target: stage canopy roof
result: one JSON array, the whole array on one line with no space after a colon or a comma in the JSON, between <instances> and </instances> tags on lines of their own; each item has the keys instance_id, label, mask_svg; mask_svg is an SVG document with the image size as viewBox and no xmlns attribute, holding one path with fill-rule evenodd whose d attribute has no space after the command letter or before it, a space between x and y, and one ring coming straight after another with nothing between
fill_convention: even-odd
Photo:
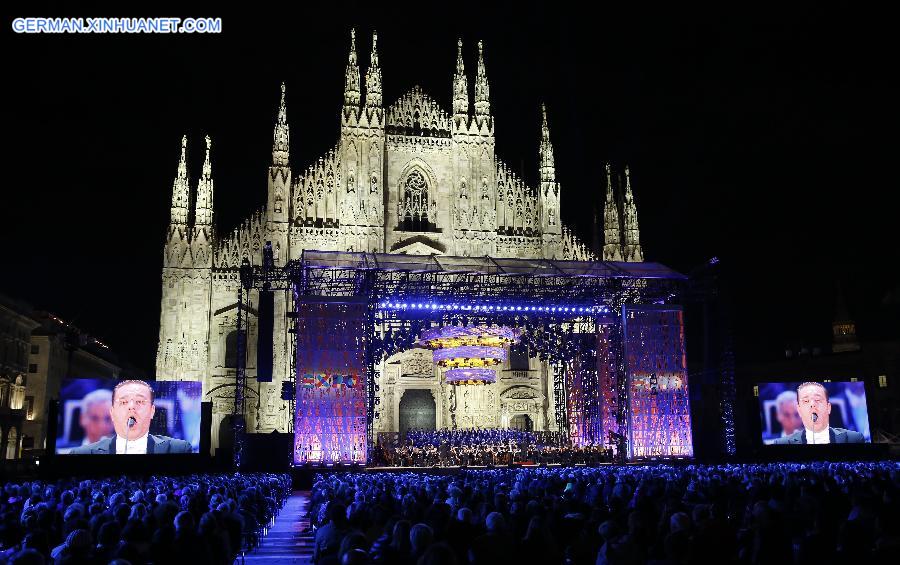
<instances>
[{"instance_id":1,"label":"stage canopy roof","mask_svg":"<svg viewBox=\"0 0 900 565\"><path fill-rule=\"evenodd\" d=\"M679 295L687 277L661 264L593 261L576 261L433 255L417 255L305 250L299 260L290 261L281 272L291 279L299 297L357 297L369 300L396 299L423 300L477 300L486 299L523 302L571 300L590 305L613 304L617 301L626 300L636 303L669 303ZM280 278L278 269L255 267L259 281Z\"/></svg>"},{"instance_id":2,"label":"stage canopy roof","mask_svg":"<svg viewBox=\"0 0 900 565\"><path fill-rule=\"evenodd\" d=\"M304 250L300 262L303 269L373 270L418 273L456 273L460 274L541 277L588 277L607 278L687 280L686 276L659 263L645 262L574 261L539 259L524 259L484 257L465 257L441 255L420 255Z\"/></svg>"}]
</instances>

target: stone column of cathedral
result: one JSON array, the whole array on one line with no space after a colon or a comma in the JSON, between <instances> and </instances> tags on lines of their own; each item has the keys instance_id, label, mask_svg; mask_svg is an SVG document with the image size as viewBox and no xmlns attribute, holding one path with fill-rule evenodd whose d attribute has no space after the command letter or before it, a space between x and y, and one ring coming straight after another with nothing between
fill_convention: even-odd
<instances>
[{"instance_id":1,"label":"stone column of cathedral","mask_svg":"<svg viewBox=\"0 0 900 565\"><path fill-rule=\"evenodd\" d=\"M636 208L633 198L630 181L630 171L628 165L625 168L625 193L623 209L624 210L623 227L624 236L623 249L624 260L631 262L641 262L644 260L639 236L639 229Z\"/></svg>"},{"instance_id":2,"label":"stone column of cathedral","mask_svg":"<svg viewBox=\"0 0 900 565\"><path fill-rule=\"evenodd\" d=\"M555 163L547 119L546 107L542 104L542 134L539 153L540 163L540 185L538 202L540 209L540 225L544 257L561 257L561 224L559 215L560 205L560 187L555 178Z\"/></svg>"},{"instance_id":3,"label":"stone column of cathedral","mask_svg":"<svg viewBox=\"0 0 900 565\"><path fill-rule=\"evenodd\" d=\"M280 99L273 136L272 164L269 168L267 177L266 240L271 241L276 267L282 267L293 258L289 243L289 204L291 197L292 174L289 161L290 133L286 113L286 87L282 82ZM276 399L280 399L281 383L290 379L291 363L291 351L286 312L293 307L290 292L276 291L274 297L273 356L273 379L271 383L259 383L266 390L262 397L268 400L260 406L260 430L266 432L276 430L284 432L288 430L290 416Z\"/></svg>"},{"instance_id":4,"label":"stone column of cathedral","mask_svg":"<svg viewBox=\"0 0 900 565\"><path fill-rule=\"evenodd\" d=\"M618 211L618 207L613 190L611 169L607 162L605 169L607 178L606 197L604 211L604 244L602 257L604 261L623 261L622 248L621 228Z\"/></svg>"}]
</instances>

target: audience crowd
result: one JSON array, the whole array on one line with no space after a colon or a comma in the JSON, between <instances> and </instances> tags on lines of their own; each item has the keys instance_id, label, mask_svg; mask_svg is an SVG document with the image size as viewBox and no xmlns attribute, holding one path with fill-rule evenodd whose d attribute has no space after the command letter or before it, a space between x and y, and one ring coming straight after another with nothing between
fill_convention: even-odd
<instances>
[{"instance_id":1,"label":"audience crowd","mask_svg":"<svg viewBox=\"0 0 900 565\"><path fill-rule=\"evenodd\" d=\"M611 564L758 564L895 563L900 552L900 462L859 462L855 463L777 463L752 465L628 466L470 470L451 475L416 473L337 473L317 476L311 495L311 522L315 530L315 562L319 564L416 564L427 565L520 563Z\"/></svg>"},{"instance_id":2,"label":"audience crowd","mask_svg":"<svg viewBox=\"0 0 900 565\"><path fill-rule=\"evenodd\" d=\"M4 484L0 499L0 563L23 564L59 563L63 564L156 563L231 564L242 549L254 546L266 525L270 523L291 492L291 481L289 475L217 475L208 474L179 477L153 477L145 479L116 478L83 480L35 481Z\"/></svg>"},{"instance_id":3,"label":"audience crowd","mask_svg":"<svg viewBox=\"0 0 900 565\"><path fill-rule=\"evenodd\" d=\"M752 464L505 468L463 471L442 475L421 472L317 474L310 496L309 519L315 540L313 560L318 564L372 564L431 565L521 563L622 565L759 564L895 563L900 552L900 462L820 462ZM19 482L5 484L0 495L0 564L119 564L159 563L228 564L258 539L291 492L290 476L239 474Z\"/></svg>"}]
</instances>

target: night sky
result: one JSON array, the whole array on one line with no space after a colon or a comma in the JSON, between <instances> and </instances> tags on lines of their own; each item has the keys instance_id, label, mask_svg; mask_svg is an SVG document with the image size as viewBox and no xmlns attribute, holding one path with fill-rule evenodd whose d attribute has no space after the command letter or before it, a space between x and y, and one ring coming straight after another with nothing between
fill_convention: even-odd
<instances>
[{"instance_id":1,"label":"night sky","mask_svg":"<svg viewBox=\"0 0 900 565\"><path fill-rule=\"evenodd\" d=\"M562 218L590 245L593 207L603 207L603 163L630 164L645 257L687 272L714 256L720 259L732 297L739 363L782 356L786 344L828 345L839 281L863 341L900 337L900 306L896 158L898 143L896 35L886 15L845 10L736 14L680 11L588 12L559 1L544 5L504 2L489 9L446 2L436 12L423 11L423 3L374 11L341 3L339 10L308 9L296 14L247 4L242 13L146 9L138 13L20 9L14 16L222 16L222 35L110 36L15 35L4 18L5 92L0 291L56 313L103 340L133 363L152 372L158 336L162 253L182 133L189 135L189 170L194 188L203 160L203 134L212 135L217 226L225 234L264 202L280 82L286 81L294 176L336 143L350 28L355 25L363 77L368 64L372 30L377 28L386 107L418 83L450 112L457 37L462 37L470 90L474 84L477 39L483 39L499 157L536 185L541 101L546 101L562 196Z\"/></svg>"}]
</instances>

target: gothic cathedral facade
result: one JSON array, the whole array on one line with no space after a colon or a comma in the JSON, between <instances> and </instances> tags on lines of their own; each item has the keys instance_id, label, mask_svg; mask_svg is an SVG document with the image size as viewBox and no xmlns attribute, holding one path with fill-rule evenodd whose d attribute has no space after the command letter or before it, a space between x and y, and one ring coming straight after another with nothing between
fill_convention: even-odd
<instances>
[{"instance_id":1,"label":"gothic cathedral facade","mask_svg":"<svg viewBox=\"0 0 900 565\"><path fill-rule=\"evenodd\" d=\"M187 138L182 138L180 158L172 191L171 216L164 249L160 327L156 367L157 380L201 380L205 401L213 402L212 445L218 446L220 424L233 407L236 354L237 269L244 258L261 265L263 244L270 240L278 267L301 256L303 249L467 256L593 260L596 256L560 222L560 197L546 112L543 116L539 154L539 187L528 186L497 155L483 47L479 44L472 105L460 40L452 89L452 112L448 113L417 85L390 106L384 106L375 33L363 83L357 59L355 35L353 31L345 78L339 138L335 147L296 175L289 165L290 136L284 84L275 122L272 162L267 175L267 204L230 233L216 232L210 137L206 137L204 164L193 195L186 162ZM414 349L395 355L383 364L378 432L399 431L404 393L408 390L428 390L434 401L436 427L456 427L509 427L523 424L538 431L555 429L553 388L548 368L536 359L509 359L498 373L498 383L454 395L438 378L428 352ZM292 425L289 403L281 400L281 381L290 380L292 351L285 314L292 306L284 295L276 295L275 314L274 378L270 383L255 382L256 311L251 291L247 348L247 431L254 432L288 431ZM614 191L608 165L602 258L611 261L643 261L636 213L627 169L622 189Z\"/></svg>"}]
</instances>

